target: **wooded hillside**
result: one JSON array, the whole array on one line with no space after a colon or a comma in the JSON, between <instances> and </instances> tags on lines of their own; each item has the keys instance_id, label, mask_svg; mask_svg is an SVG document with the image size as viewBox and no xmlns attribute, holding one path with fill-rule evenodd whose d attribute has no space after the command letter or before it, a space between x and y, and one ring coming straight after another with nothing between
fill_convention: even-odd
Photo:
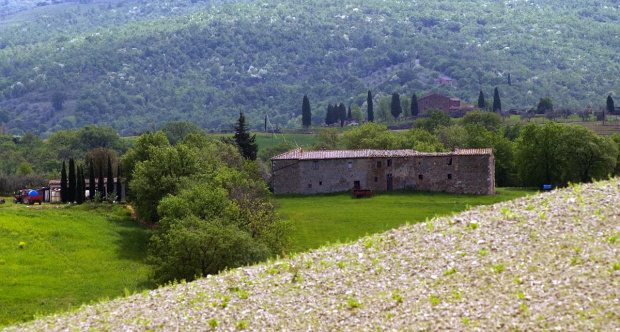
<instances>
[{"instance_id":1,"label":"wooded hillside","mask_svg":"<svg viewBox=\"0 0 620 332\"><path fill-rule=\"evenodd\" d=\"M620 82L618 1L583 2L579 1L436 1L320 0L309 2L279 1L140 1L68 2L23 8L13 14L14 1L5 1L0 31L0 121L12 135L30 132L47 135L61 129L79 128L89 124L111 125L123 135L159 128L167 121L186 120L208 129L231 129L240 110L246 113L250 126L262 128L264 116L268 116L270 125L285 127L301 126L301 106L303 95L307 94L312 105L314 124L322 123L327 103L363 104L369 88L377 99L395 92L407 96L438 92L474 103L481 88L488 97L497 86L505 109L534 107L541 97L550 96L556 108L601 107L609 93L615 96ZM451 78L453 83L436 83L438 78ZM413 66L417 54L420 66Z\"/></svg>"}]
</instances>

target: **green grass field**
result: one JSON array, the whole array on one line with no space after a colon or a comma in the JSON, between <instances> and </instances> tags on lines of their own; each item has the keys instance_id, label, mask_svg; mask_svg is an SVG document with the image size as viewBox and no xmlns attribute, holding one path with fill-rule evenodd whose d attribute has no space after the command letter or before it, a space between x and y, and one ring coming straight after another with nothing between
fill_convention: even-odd
<instances>
[{"instance_id":1,"label":"green grass field","mask_svg":"<svg viewBox=\"0 0 620 332\"><path fill-rule=\"evenodd\" d=\"M45 315L73 308L81 304L105 298L114 298L152 287L146 280L150 269L145 263L147 241L152 231L132 221L128 210L115 206L89 210L87 205L68 208L47 204L33 206L15 205L7 198L7 204L0 205L0 327L32 319L39 315Z\"/></svg>"},{"instance_id":2,"label":"green grass field","mask_svg":"<svg viewBox=\"0 0 620 332\"><path fill-rule=\"evenodd\" d=\"M485 196L403 191L397 191L389 193L381 193L371 198L355 199L348 193L307 196L293 195L277 196L276 201L280 206L279 212L282 217L291 221L295 227L292 236L291 252L300 252L318 248L329 243L342 243L356 240L366 235L387 231L405 224L421 222L436 216L447 215L466 210L475 205L492 204L536 193L535 191L527 189L499 188L495 196Z\"/></svg>"}]
</instances>

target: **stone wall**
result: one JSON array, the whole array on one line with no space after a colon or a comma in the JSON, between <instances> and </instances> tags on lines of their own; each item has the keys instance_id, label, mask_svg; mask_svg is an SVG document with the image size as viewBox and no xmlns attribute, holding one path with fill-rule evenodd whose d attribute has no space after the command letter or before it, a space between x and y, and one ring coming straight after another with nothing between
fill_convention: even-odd
<instances>
[{"instance_id":1,"label":"stone wall","mask_svg":"<svg viewBox=\"0 0 620 332\"><path fill-rule=\"evenodd\" d=\"M401 157L385 158L368 158L301 160L272 160L273 179L272 184L275 194L295 193L300 194L312 194L348 191L358 186L362 189L370 189L374 191L381 191L405 189L473 194L494 194L494 160L493 155L458 155L443 154L432 156Z\"/></svg>"}]
</instances>

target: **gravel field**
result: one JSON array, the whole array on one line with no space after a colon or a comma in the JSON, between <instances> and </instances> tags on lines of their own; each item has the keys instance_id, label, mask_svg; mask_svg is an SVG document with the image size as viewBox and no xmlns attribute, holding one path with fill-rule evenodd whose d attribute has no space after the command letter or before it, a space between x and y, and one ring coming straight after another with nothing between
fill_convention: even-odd
<instances>
[{"instance_id":1,"label":"gravel field","mask_svg":"<svg viewBox=\"0 0 620 332\"><path fill-rule=\"evenodd\" d=\"M190 283L183 283L104 303L84 307L74 312L46 318L6 329L12 331L112 330L116 331L175 330L289 330L294 331L457 330L499 330L620 331L620 179L562 189L495 205L479 207L457 215L437 219L364 238L354 243L326 248L288 258L237 269Z\"/></svg>"}]
</instances>

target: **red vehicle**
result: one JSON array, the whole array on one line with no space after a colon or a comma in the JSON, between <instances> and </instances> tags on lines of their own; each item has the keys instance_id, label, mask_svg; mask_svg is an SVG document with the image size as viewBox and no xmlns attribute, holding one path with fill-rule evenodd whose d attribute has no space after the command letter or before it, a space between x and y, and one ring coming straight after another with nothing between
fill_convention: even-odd
<instances>
[{"instance_id":1,"label":"red vehicle","mask_svg":"<svg viewBox=\"0 0 620 332\"><path fill-rule=\"evenodd\" d=\"M37 202L38 202L40 206L44 198L44 191L41 189L37 190L33 189L23 189L16 192L14 196L14 204L21 203L28 205L32 205Z\"/></svg>"}]
</instances>

